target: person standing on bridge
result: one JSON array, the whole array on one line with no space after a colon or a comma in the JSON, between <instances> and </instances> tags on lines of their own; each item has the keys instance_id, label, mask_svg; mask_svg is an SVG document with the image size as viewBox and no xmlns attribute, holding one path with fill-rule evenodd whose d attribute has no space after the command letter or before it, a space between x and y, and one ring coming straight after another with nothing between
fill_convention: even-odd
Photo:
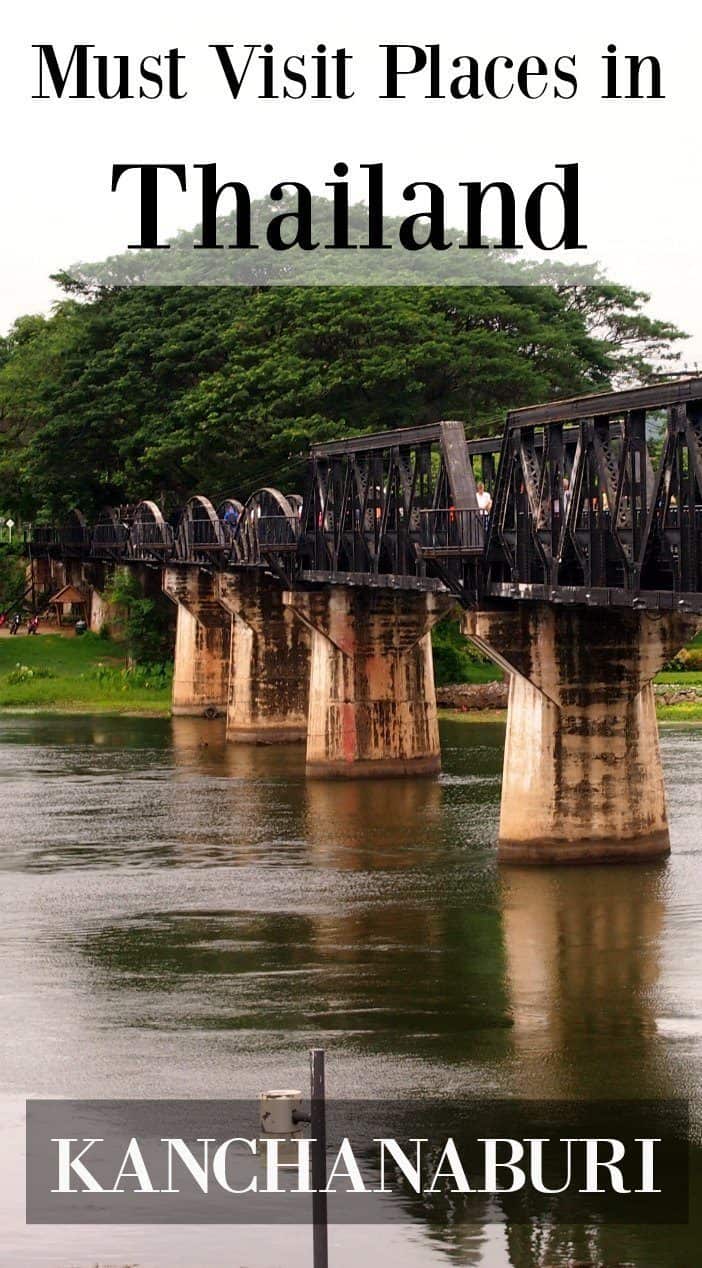
<instances>
[{"instance_id":1,"label":"person standing on bridge","mask_svg":"<svg viewBox=\"0 0 702 1268\"><path fill-rule=\"evenodd\" d=\"M478 507L487 518L492 508L492 498L482 482L478 482L476 491Z\"/></svg>"}]
</instances>

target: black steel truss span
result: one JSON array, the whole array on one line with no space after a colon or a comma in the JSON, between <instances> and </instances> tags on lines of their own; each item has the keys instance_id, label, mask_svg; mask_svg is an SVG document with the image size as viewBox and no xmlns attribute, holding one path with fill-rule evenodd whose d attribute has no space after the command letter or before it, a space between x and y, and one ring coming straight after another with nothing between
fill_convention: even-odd
<instances>
[{"instance_id":1,"label":"black steel truss span","mask_svg":"<svg viewBox=\"0 0 702 1268\"><path fill-rule=\"evenodd\" d=\"M483 591L486 595L609 604L622 603L670 608L671 600L659 596L677 596L678 606L699 609L702 595L702 379L687 379L674 383L565 401L510 413L504 433L484 558Z\"/></svg>"},{"instance_id":2,"label":"black steel truss span","mask_svg":"<svg viewBox=\"0 0 702 1268\"><path fill-rule=\"evenodd\" d=\"M478 507L475 477L462 423L446 421L430 426L407 429L314 446L311 456L298 553L300 578L319 580L325 575L365 576L376 585L379 578L396 578L397 584L438 579L458 594L477 599L480 561L484 551L485 517Z\"/></svg>"},{"instance_id":3,"label":"black steel truss span","mask_svg":"<svg viewBox=\"0 0 702 1268\"><path fill-rule=\"evenodd\" d=\"M465 606L501 599L702 610L702 377L564 400L510 412L502 436L467 442L463 422L443 422L315 445L310 456L304 497L261 488L244 503L229 498L216 509L207 498L195 496L170 520L149 500L132 507L106 508L91 528L76 510L59 526L36 525L27 538L30 553L156 566L178 561L213 569L264 568L290 586L324 583L451 590ZM479 504L477 481L482 481L493 502L489 510Z\"/></svg>"}]
</instances>

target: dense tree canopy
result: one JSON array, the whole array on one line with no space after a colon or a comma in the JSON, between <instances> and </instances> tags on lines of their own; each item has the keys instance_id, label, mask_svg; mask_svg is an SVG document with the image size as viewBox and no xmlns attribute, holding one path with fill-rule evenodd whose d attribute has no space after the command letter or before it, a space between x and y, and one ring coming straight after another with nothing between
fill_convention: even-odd
<instances>
[{"instance_id":1,"label":"dense tree canopy","mask_svg":"<svg viewBox=\"0 0 702 1268\"><path fill-rule=\"evenodd\" d=\"M552 285L496 287L172 287L104 288L63 278L66 295L51 317L23 317L0 343L0 504L25 516L53 514L78 503L89 514L102 505L157 495L167 506L198 490L212 496L246 494L264 482L294 488L310 440L452 417L465 420L474 436L498 431L508 407L649 377L672 353L678 330L642 315L646 297L600 278L586 287L561 272Z\"/></svg>"}]
</instances>

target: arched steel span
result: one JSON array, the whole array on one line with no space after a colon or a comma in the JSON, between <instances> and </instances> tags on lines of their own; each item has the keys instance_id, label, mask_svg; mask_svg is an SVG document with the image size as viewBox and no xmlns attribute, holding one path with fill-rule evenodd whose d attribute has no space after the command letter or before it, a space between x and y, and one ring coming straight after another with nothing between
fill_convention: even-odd
<instances>
[{"instance_id":1,"label":"arched steel span","mask_svg":"<svg viewBox=\"0 0 702 1268\"><path fill-rule=\"evenodd\" d=\"M300 532L300 507L303 500L295 495L287 497L274 488L267 487L259 490L250 497L243 507L235 539L237 562L256 567L274 563L278 567L284 567L285 556L296 556Z\"/></svg>"},{"instance_id":2,"label":"arched steel span","mask_svg":"<svg viewBox=\"0 0 702 1268\"><path fill-rule=\"evenodd\" d=\"M60 527L36 525L29 539L35 554L40 551L58 555L82 557L107 562L139 561L154 564L169 562L190 563L212 568L221 568L235 565L279 568L297 550L303 497L298 494L285 495L276 489L268 487L256 491L244 504L235 498L226 498L217 507L204 495L195 495L168 521L154 501L144 500L135 506L103 508L91 529L80 511L74 510Z\"/></svg>"},{"instance_id":3,"label":"arched steel span","mask_svg":"<svg viewBox=\"0 0 702 1268\"><path fill-rule=\"evenodd\" d=\"M127 550L127 558L147 562L165 562L174 556L174 535L172 526L167 522L157 504L149 500L144 500L137 505L131 522Z\"/></svg>"},{"instance_id":4,"label":"arched steel span","mask_svg":"<svg viewBox=\"0 0 702 1268\"><path fill-rule=\"evenodd\" d=\"M196 495L187 502L180 516L175 541L175 553L177 558L185 562L193 561L217 566L223 555L230 549L223 521L219 517L211 502L204 496Z\"/></svg>"}]
</instances>

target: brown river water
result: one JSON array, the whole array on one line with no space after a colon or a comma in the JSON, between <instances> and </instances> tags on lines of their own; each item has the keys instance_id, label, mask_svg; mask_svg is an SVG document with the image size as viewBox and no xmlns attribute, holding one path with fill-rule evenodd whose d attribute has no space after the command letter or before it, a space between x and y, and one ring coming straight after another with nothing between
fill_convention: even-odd
<instances>
[{"instance_id":1,"label":"brown river water","mask_svg":"<svg viewBox=\"0 0 702 1268\"><path fill-rule=\"evenodd\" d=\"M335 1097L687 1098L691 1101L694 1170L702 1136L702 838L702 727L662 727L673 851L666 864L580 869L498 869L495 858L503 732L501 723L442 721L443 773L439 780L305 782L303 749L225 745L221 724L208 721L5 715L0 718L0 989L1 1043L0 1084L0 1265L69 1268L130 1264L146 1268L302 1268L312 1264L308 1228L24 1226L23 1116L25 1096L239 1098L276 1086L305 1087L309 1046L326 1048L328 1092ZM572 1263L643 1268L696 1268L702 1261L699 1215L691 1226L539 1230L518 1226L401 1223L330 1230L331 1267L470 1264L482 1268L561 1268Z\"/></svg>"}]
</instances>

